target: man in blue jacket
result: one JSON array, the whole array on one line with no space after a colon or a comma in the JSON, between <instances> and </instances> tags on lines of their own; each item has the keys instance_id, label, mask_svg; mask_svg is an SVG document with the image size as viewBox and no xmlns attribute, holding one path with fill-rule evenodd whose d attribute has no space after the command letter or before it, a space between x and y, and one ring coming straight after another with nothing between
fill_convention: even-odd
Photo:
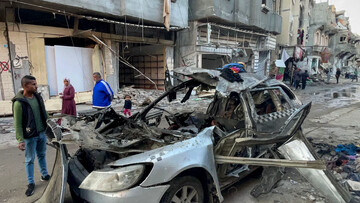
<instances>
[{"instance_id":1,"label":"man in blue jacket","mask_svg":"<svg viewBox=\"0 0 360 203\"><path fill-rule=\"evenodd\" d=\"M112 90L109 84L102 79L100 74L99 72L95 72L94 74L93 72L93 78L96 83L93 89L93 96L92 98L93 108L102 109L110 106L111 104L111 100L112 100L114 95Z\"/></svg>"}]
</instances>

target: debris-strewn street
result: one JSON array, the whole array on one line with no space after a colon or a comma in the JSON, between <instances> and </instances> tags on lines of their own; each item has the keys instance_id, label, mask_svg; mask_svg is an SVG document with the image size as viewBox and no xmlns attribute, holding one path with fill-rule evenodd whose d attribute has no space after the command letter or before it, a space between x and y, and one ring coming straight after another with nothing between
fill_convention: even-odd
<instances>
[{"instance_id":1,"label":"debris-strewn street","mask_svg":"<svg viewBox=\"0 0 360 203\"><path fill-rule=\"evenodd\" d=\"M358 195L356 185L359 180L359 162L356 156L349 156L344 152L340 153L335 151L338 144L346 145L351 144L356 145L360 144L357 140L360 136L357 132L359 132L360 128L357 121L359 113L360 102L359 98L360 92L360 84L345 82L342 84L323 84L315 86L311 86L304 90L296 90L295 92L300 99L305 102L308 101L313 101L313 108L302 127L305 135L312 143L320 157L327 161L328 165L335 175L338 181L346 188L350 190L355 190L352 194ZM315 189L300 175L296 169L285 168L282 178L271 191L270 193L261 195L255 198L250 195L251 190L260 183L261 175L261 171L258 171L227 189L223 192L226 203L242 201L249 202L326 202L323 195ZM0 202L31 202L40 196L41 192L44 188L45 182L36 181L37 185L35 196L27 199L23 194L26 184L24 180L25 173L23 165L24 154L17 149L12 119L8 117L0 119L1 132L0 159L2 160L0 165L1 171L0 182L5 183L0 186ZM129 89L132 93L135 109L142 109L141 105L147 98L153 100L159 93L143 90L140 92L137 90ZM198 98L191 101L192 108L196 108L200 106L206 106L209 101L205 98ZM55 152L51 147L48 147L48 167L52 167ZM64 202L72 202L69 191ZM81 104L78 108L84 111L90 107ZM176 111L186 107L181 107L180 103L175 103ZM76 150L77 146L70 146L70 152ZM118 97L119 98L128 93L126 89ZM35 179L39 180L38 172L35 172ZM115 109L121 110L120 105L115 105Z\"/></svg>"}]
</instances>

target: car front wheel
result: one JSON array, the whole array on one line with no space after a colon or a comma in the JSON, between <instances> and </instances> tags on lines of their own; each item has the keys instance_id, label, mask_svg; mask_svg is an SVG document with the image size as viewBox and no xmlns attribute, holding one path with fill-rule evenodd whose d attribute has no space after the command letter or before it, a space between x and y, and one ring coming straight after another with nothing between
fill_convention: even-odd
<instances>
[{"instance_id":1,"label":"car front wheel","mask_svg":"<svg viewBox=\"0 0 360 203\"><path fill-rule=\"evenodd\" d=\"M163 197L161 201L161 203L203 203L204 201L204 191L201 183L197 178L190 176L186 176L182 177L179 177L170 182L170 186L169 188Z\"/></svg>"}]
</instances>

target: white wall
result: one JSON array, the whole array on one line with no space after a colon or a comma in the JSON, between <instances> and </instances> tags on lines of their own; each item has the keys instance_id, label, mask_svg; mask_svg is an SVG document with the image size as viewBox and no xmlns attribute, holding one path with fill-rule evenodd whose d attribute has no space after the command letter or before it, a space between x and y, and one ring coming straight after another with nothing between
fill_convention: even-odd
<instances>
[{"instance_id":1,"label":"white wall","mask_svg":"<svg viewBox=\"0 0 360 203\"><path fill-rule=\"evenodd\" d=\"M71 83L75 89L76 92L79 92L92 90L93 86L92 71L92 55L93 49L89 48L74 47L64 46L45 46L46 56L48 82L50 89L50 95L55 95L63 91L64 84L63 83L64 78L69 78Z\"/></svg>"}]
</instances>

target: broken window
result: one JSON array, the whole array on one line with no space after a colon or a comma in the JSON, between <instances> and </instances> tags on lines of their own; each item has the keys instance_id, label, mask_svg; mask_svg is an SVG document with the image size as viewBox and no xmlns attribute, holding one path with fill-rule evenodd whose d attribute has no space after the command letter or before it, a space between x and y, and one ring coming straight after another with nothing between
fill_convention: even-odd
<instances>
[{"instance_id":1,"label":"broken window","mask_svg":"<svg viewBox=\"0 0 360 203\"><path fill-rule=\"evenodd\" d=\"M320 45L321 41L320 33L318 30L315 34L315 40L314 44L316 45Z\"/></svg>"},{"instance_id":2,"label":"broken window","mask_svg":"<svg viewBox=\"0 0 360 203\"><path fill-rule=\"evenodd\" d=\"M285 98L283 94L278 90L280 89L270 89L268 90L252 91L251 93L255 106L257 115L261 115L268 114L281 111L286 110L291 108L289 103Z\"/></svg>"},{"instance_id":3,"label":"broken window","mask_svg":"<svg viewBox=\"0 0 360 203\"><path fill-rule=\"evenodd\" d=\"M340 42L345 42L346 40L346 36L341 36L340 38Z\"/></svg>"},{"instance_id":4,"label":"broken window","mask_svg":"<svg viewBox=\"0 0 360 203\"><path fill-rule=\"evenodd\" d=\"M227 57L225 55L209 54L202 54L202 68L207 69L214 69L223 67L228 61Z\"/></svg>"},{"instance_id":5,"label":"broken window","mask_svg":"<svg viewBox=\"0 0 360 203\"><path fill-rule=\"evenodd\" d=\"M213 102L209 106L207 112L213 120L212 124L217 126L224 131L231 132L237 129L244 128L245 124L243 108L240 96L237 92L231 92L229 97L222 97L218 92L215 96Z\"/></svg>"},{"instance_id":6,"label":"broken window","mask_svg":"<svg viewBox=\"0 0 360 203\"><path fill-rule=\"evenodd\" d=\"M266 136L270 133L279 133L283 129L283 125L287 120L297 109L291 104L290 99L284 91L279 87L274 87L272 88L263 88L255 89L247 93L251 110L251 114L254 120L255 129L257 136Z\"/></svg>"}]
</instances>

